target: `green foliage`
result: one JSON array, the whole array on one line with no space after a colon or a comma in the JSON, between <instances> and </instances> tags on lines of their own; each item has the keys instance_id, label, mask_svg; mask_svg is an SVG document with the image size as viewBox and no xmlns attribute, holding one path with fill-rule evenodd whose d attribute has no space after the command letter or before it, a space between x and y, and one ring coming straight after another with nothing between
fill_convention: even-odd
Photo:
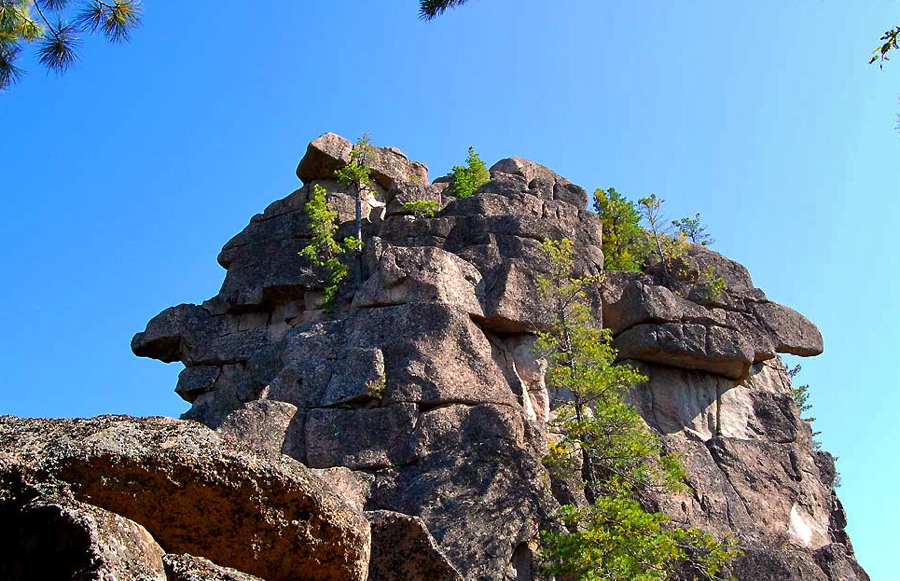
<instances>
[{"instance_id":1,"label":"green foliage","mask_svg":"<svg viewBox=\"0 0 900 581\"><path fill-rule=\"evenodd\" d=\"M335 177L342 186L349 187L354 187L358 191L364 188L371 187L371 169L368 164L369 157L371 156L372 148L370 141L370 135L364 132L351 149L350 156L351 161L342 168L335 171Z\"/></svg>"},{"instance_id":2,"label":"green foliage","mask_svg":"<svg viewBox=\"0 0 900 581\"><path fill-rule=\"evenodd\" d=\"M484 162L471 146L468 149L467 162L465 166L454 166L451 173L452 180L448 191L449 195L458 198L465 198L474 195L480 186L490 181L490 177L489 172Z\"/></svg>"},{"instance_id":3,"label":"green foliage","mask_svg":"<svg viewBox=\"0 0 900 581\"><path fill-rule=\"evenodd\" d=\"M686 262L679 260L686 248L685 239L706 247L714 242L701 221L700 214L668 223L662 216L664 200L654 195L641 199L635 204L624 197L613 188L595 190L594 207L603 224L603 249L606 269L636 271L656 265L661 266L665 278L664 283L674 289L677 282L683 282L688 274ZM725 280L719 276L714 266L710 265L698 275L703 299L710 301L718 298L728 289Z\"/></svg>"},{"instance_id":4,"label":"green foliage","mask_svg":"<svg viewBox=\"0 0 900 581\"><path fill-rule=\"evenodd\" d=\"M382 374L366 383L366 390L367 394L372 397L380 400L384 395L387 383L386 380L386 375Z\"/></svg>"},{"instance_id":5,"label":"green foliage","mask_svg":"<svg viewBox=\"0 0 900 581\"><path fill-rule=\"evenodd\" d=\"M715 242L712 238L706 231L706 227L702 223L698 212L693 219L688 217L672 221L672 224L675 228L677 233L685 240L704 246L709 246Z\"/></svg>"},{"instance_id":6,"label":"green foliage","mask_svg":"<svg viewBox=\"0 0 900 581\"><path fill-rule=\"evenodd\" d=\"M356 247L358 239L349 238L342 244L335 239L337 214L329 206L326 197L326 191L320 185L315 185L311 196L305 207L313 236L311 242L300 251L299 255L306 259L322 272L321 281L326 284L325 295L318 307L330 312L334 307L340 285L349 272L349 267L341 261L341 257L348 249Z\"/></svg>"},{"instance_id":7,"label":"green foliage","mask_svg":"<svg viewBox=\"0 0 900 581\"><path fill-rule=\"evenodd\" d=\"M700 282L703 287L703 295L706 300L717 300L727 289L727 285L725 279L719 275L714 265L708 265L700 274Z\"/></svg>"},{"instance_id":8,"label":"green foliage","mask_svg":"<svg viewBox=\"0 0 900 581\"><path fill-rule=\"evenodd\" d=\"M429 218L434 216L439 207L438 202L433 200L417 200L413 201L402 203L403 208L413 213L416 217L423 218Z\"/></svg>"},{"instance_id":9,"label":"green foliage","mask_svg":"<svg viewBox=\"0 0 900 581\"><path fill-rule=\"evenodd\" d=\"M821 448L821 443L814 438L822 433L814 429L813 424L817 419L813 416L808 416L806 413L812 410L812 404L810 401L809 384L793 387L793 379L801 372L801 365L797 365L787 372L792 380L792 384L790 390L790 394L800 413L800 419L805 422L810 426L813 447L817 450Z\"/></svg>"},{"instance_id":10,"label":"green foliage","mask_svg":"<svg viewBox=\"0 0 900 581\"><path fill-rule=\"evenodd\" d=\"M792 380L792 384L790 390L790 394L800 413L800 419L808 424L810 428L813 448L816 450L821 450L821 442L816 437L820 435L821 431L816 431L813 425L816 420L814 416L805 415L814 407L810 401L809 385L806 384L795 387L792 385L794 380L801 370L800 364L787 371ZM840 486L840 474L835 471L835 479L833 486L836 488Z\"/></svg>"},{"instance_id":11,"label":"green foliage","mask_svg":"<svg viewBox=\"0 0 900 581\"><path fill-rule=\"evenodd\" d=\"M613 188L606 189L597 189L594 194L594 208L601 220L603 227L603 249L606 269L615 270L639 271L644 258L643 231L639 225L640 217L634 203L628 200Z\"/></svg>"},{"instance_id":12,"label":"green foliage","mask_svg":"<svg viewBox=\"0 0 900 581\"><path fill-rule=\"evenodd\" d=\"M810 422L816 421L814 417L802 417L805 414L812 409L812 405L809 401L809 385L804 385L796 387L792 385L790 394L801 414L801 418L805 421ZM802 369L800 365L797 365L787 372L792 380L799 374Z\"/></svg>"},{"instance_id":13,"label":"green foliage","mask_svg":"<svg viewBox=\"0 0 900 581\"><path fill-rule=\"evenodd\" d=\"M804 414L812 409L812 405L809 401L810 394L808 392L810 385L806 384L800 386L791 388L791 395L801 414ZM815 421L816 417L800 417L804 421L811 422Z\"/></svg>"},{"instance_id":14,"label":"green foliage","mask_svg":"<svg viewBox=\"0 0 900 581\"><path fill-rule=\"evenodd\" d=\"M651 196L639 199L637 208L640 216L645 221L650 239L650 247L649 256L662 267L667 282L674 282L674 277L671 268L674 260L683 254L685 246L680 236L676 236L671 226L665 223L662 214L662 205L665 200L652 193Z\"/></svg>"},{"instance_id":15,"label":"green foliage","mask_svg":"<svg viewBox=\"0 0 900 581\"><path fill-rule=\"evenodd\" d=\"M364 197L370 193L373 187L369 162L374 149L370 142L370 135L364 132L351 149L350 156L351 161L342 168L335 171L335 176L339 184L350 189L355 200L356 236L348 248L355 256L354 267L356 287L362 283L362 253L363 245L362 222L362 205Z\"/></svg>"},{"instance_id":16,"label":"green foliage","mask_svg":"<svg viewBox=\"0 0 900 581\"><path fill-rule=\"evenodd\" d=\"M549 362L545 382L556 394L566 394L569 401L558 409L553 429L562 435L556 449L563 457L556 460L560 465L580 463L589 498L620 491L667 484L676 480L681 475L667 473L658 460L663 455L658 438L650 432L635 408L625 400L631 388L647 379L629 365L615 365L616 352L611 346L610 331L597 326L587 305L586 288L599 282L595 278L573 276L573 242L567 238L560 241L544 241L543 250L549 264L548 274L537 277L539 292L553 314L553 324L549 331L538 333L535 351Z\"/></svg>"},{"instance_id":17,"label":"green foliage","mask_svg":"<svg viewBox=\"0 0 900 581\"><path fill-rule=\"evenodd\" d=\"M569 505L563 507L560 514L561 521L568 533L543 533L543 555L548 560L547 573L557 578L575 581L666 581L672 579L685 579L686 572L690 579L714 579L728 561L739 554L733 544L722 545L696 529L685 529L667 526L668 521L663 514L646 512L636 500L624 496L599 498L590 508L580 508Z\"/></svg>"},{"instance_id":18,"label":"green foliage","mask_svg":"<svg viewBox=\"0 0 900 581\"><path fill-rule=\"evenodd\" d=\"M648 580L663 581L673 578L674 573L691 570L694 579L712 579L737 552L732 546L724 547L709 536L695 529L680 529L668 525L665 515L646 512L638 500L649 489L677 490L683 488L684 472L676 458L666 454L658 437L650 431L633 405L625 401L632 387L647 379L630 366L615 364L616 352L610 345L610 331L597 326L587 305L586 290L598 282L597 278L573 275L573 241L544 241L543 250L548 262L547 273L537 278L539 291L554 319L549 331L538 333L535 351L549 363L545 381L557 398L562 395L567 403L557 408L550 431L560 435L552 444L544 463L556 477L581 476L590 507L564 506L559 516L565 533L545 532L543 553L548 573L566 581Z\"/></svg>"},{"instance_id":19,"label":"green foliage","mask_svg":"<svg viewBox=\"0 0 900 581\"><path fill-rule=\"evenodd\" d=\"M72 66L78 58L79 39L77 34L100 32L110 41L115 43L129 41L132 30L140 24L141 9L138 0L0 0L0 90L5 89L20 79L25 72L16 65L25 45L35 44L38 61L49 70L60 73L64 72Z\"/></svg>"},{"instance_id":20,"label":"green foliage","mask_svg":"<svg viewBox=\"0 0 900 581\"><path fill-rule=\"evenodd\" d=\"M341 284L350 272L350 268L342 258L347 254L353 254L356 274L356 285L360 284L362 261L363 240L362 235L362 200L372 187L371 170L369 163L372 150L368 133L364 133L350 151L350 162L333 173L338 183L352 191L356 198L356 236L350 236L339 242L333 237L337 231L337 212L331 209L325 196L325 189L318 185L313 186L313 190L304 210L309 218L310 229L313 234L312 240L299 254L308 260L322 272L321 281L325 285L325 296L317 306L327 311L333 311Z\"/></svg>"}]
</instances>

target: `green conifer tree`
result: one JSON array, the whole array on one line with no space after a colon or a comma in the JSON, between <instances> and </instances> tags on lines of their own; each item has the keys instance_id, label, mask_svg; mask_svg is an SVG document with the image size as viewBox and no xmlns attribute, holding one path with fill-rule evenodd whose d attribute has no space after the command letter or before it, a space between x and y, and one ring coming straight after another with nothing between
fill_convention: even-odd
<instances>
[{"instance_id":1,"label":"green conifer tree","mask_svg":"<svg viewBox=\"0 0 900 581\"><path fill-rule=\"evenodd\" d=\"M676 230L677 234L683 239L703 246L709 246L716 241L706 232L706 228L702 221L699 213L696 213L694 218L688 217L672 221L672 225Z\"/></svg>"},{"instance_id":2,"label":"green conifer tree","mask_svg":"<svg viewBox=\"0 0 900 581\"><path fill-rule=\"evenodd\" d=\"M371 169L369 165L373 147L370 143L369 133L364 133L357 141L351 150L349 163L335 172L335 177L342 186L349 187L355 200L356 237L345 241L348 246L354 253L354 284L358 287L362 282L362 251L363 247L362 220L362 207L364 199L372 191Z\"/></svg>"},{"instance_id":3,"label":"green conifer tree","mask_svg":"<svg viewBox=\"0 0 900 581\"><path fill-rule=\"evenodd\" d=\"M453 166L451 174L452 180L448 193L452 196L458 198L464 198L469 197L475 194L480 186L490 181L490 175L485 163L475 151L471 145L468 149L467 161L465 166Z\"/></svg>"},{"instance_id":4,"label":"green conifer tree","mask_svg":"<svg viewBox=\"0 0 900 581\"><path fill-rule=\"evenodd\" d=\"M330 208L326 196L326 190L316 183L304 209L309 221L312 238L309 244L300 251L299 255L306 259L321 272L321 280L325 285L325 296L318 306L328 312L334 308L340 285L349 272L349 267L341 261L348 248L335 239L338 214Z\"/></svg>"},{"instance_id":5,"label":"green conifer tree","mask_svg":"<svg viewBox=\"0 0 900 581\"><path fill-rule=\"evenodd\" d=\"M663 514L647 512L640 502L646 492L653 490L674 490L683 488L684 473L676 459L665 452L659 438L649 429L634 407L625 400L631 388L646 379L628 365L615 365L616 353L610 344L609 331L599 328L592 319L585 291L598 282L596 278L573 275L573 242L567 239L544 242L543 248L548 264L547 273L538 277L539 292L554 316L550 330L538 334L535 350L548 361L547 385L557 397L563 396L565 404L557 408L551 431L560 434L545 462L552 473L580 473L589 507L564 506L559 516L564 532L544 532L542 553L548 574L570 581L669 581L687 570L697 580L714 579L737 553L732 545L723 545L699 530L674 527Z\"/></svg>"},{"instance_id":6,"label":"green conifer tree","mask_svg":"<svg viewBox=\"0 0 900 581\"><path fill-rule=\"evenodd\" d=\"M594 207L601 220L603 227L604 268L611 270L639 271L644 258L644 234L639 225L640 217L634 203L628 200L613 188L597 189L594 194Z\"/></svg>"}]
</instances>

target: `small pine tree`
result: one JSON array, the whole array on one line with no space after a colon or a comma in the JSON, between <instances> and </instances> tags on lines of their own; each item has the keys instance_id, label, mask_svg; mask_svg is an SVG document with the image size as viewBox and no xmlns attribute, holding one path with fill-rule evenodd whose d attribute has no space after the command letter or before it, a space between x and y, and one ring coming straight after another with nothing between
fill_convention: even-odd
<instances>
[{"instance_id":1,"label":"small pine tree","mask_svg":"<svg viewBox=\"0 0 900 581\"><path fill-rule=\"evenodd\" d=\"M341 169L335 171L335 176L341 186L350 187L355 199L356 238L350 243L355 256L354 267L355 278L354 282L357 287L362 283L362 250L363 246L362 223L362 206L364 197L372 191L371 169L369 165L373 147L370 143L370 137L368 133L364 133L356 142L350 152L351 161Z\"/></svg>"},{"instance_id":2,"label":"small pine tree","mask_svg":"<svg viewBox=\"0 0 900 581\"><path fill-rule=\"evenodd\" d=\"M454 166L451 172L451 176L452 180L448 191L449 195L458 198L464 198L469 197L475 194L480 186L490 181L490 174L484 162L471 146L468 149L467 161L465 166Z\"/></svg>"},{"instance_id":3,"label":"small pine tree","mask_svg":"<svg viewBox=\"0 0 900 581\"><path fill-rule=\"evenodd\" d=\"M299 252L300 256L306 259L322 272L320 280L326 285L324 299L319 303L318 307L330 312L334 307L340 285L349 272L349 268L340 258L355 244L351 241L341 244L335 238L338 214L332 210L328 204L324 188L316 184L304 209L309 219L310 229L313 235L311 242Z\"/></svg>"},{"instance_id":4,"label":"small pine tree","mask_svg":"<svg viewBox=\"0 0 900 581\"><path fill-rule=\"evenodd\" d=\"M603 228L603 249L606 269L613 270L639 271L644 258L642 247L643 232L639 225L640 217L634 203L628 200L613 188L606 189L597 189L594 194L594 208L601 220Z\"/></svg>"},{"instance_id":5,"label":"small pine tree","mask_svg":"<svg viewBox=\"0 0 900 581\"><path fill-rule=\"evenodd\" d=\"M706 228L700 218L700 214L696 213L694 218L686 217L679 220L673 220L672 224L675 228L678 234L684 239L696 244L704 246L709 246L716 241L706 232Z\"/></svg>"},{"instance_id":6,"label":"small pine tree","mask_svg":"<svg viewBox=\"0 0 900 581\"><path fill-rule=\"evenodd\" d=\"M815 416L810 416L806 415L813 407L810 401L809 385L807 384L796 387L793 386L793 381L802 369L799 364L787 372L792 380L792 384L790 388L790 394L801 415L800 419L809 425L811 433L813 447L817 450L821 448L821 442L815 438L820 435L821 431L816 431L813 425L816 420Z\"/></svg>"},{"instance_id":7,"label":"small pine tree","mask_svg":"<svg viewBox=\"0 0 900 581\"><path fill-rule=\"evenodd\" d=\"M662 205L665 200L651 193L651 196L639 199L637 208L640 215L647 225L647 229L650 241L649 257L654 258L662 268L666 284L672 284L676 281L671 269L674 260L683 254L685 246L681 237L674 234L671 226L667 224L663 217Z\"/></svg>"},{"instance_id":8,"label":"small pine tree","mask_svg":"<svg viewBox=\"0 0 900 581\"><path fill-rule=\"evenodd\" d=\"M548 274L537 276L539 292L553 316L553 325L548 332L539 332L535 349L549 364L546 380L549 388L558 394L565 394L567 402L557 410L556 426L562 437L556 448L559 453L570 456L572 461L580 464L588 500L592 502L603 494L615 493L623 487L632 490L680 481L680 471L666 471L658 460L663 456L658 438L649 431L634 406L625 402L631 388L647 379L629 365L615 365L616 351L612 348L610 331L595 324L587 303L586 289L600 282L594 277L573 277L573 242L567 238L560 241L545 241L542 248L549 264Z\"/></svg>"}]
</instances>

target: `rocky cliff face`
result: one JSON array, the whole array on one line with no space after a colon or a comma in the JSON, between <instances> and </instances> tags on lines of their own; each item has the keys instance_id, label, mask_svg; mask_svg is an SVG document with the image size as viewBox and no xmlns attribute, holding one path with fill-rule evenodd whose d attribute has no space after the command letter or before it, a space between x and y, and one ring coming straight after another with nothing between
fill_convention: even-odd
<instances>
[{"instance_id":1,"label":"rocky cliff face","mask_svg":"<svg viewBox=\"0 0 900 581\"><path fill-rule=\"evenodd\" d=\"M603 271L599 218L587 210L588 193L545 167L513 157L491 167L491 179L474 198L455 200L446 196L447 181L428 182L427 168L392 148L377 149L372 164L376 188L365 204L363 284L343 297L334 314L316 309L324 285L298 253L312 237L303 208L314 185L324 186L346 236L354 233L355 201L333 180L334 171L349 161L351 142L330 133L311 143L297 171L304 187L270 205L224 247L217 260L228 271L219 294L201 305L180 305L159 313L131 343L136 355L185 364L175 391L193 405L183 416L216 430L174 421L103 418L82 425L36 424L7 419L0 439L7 475L0 507L54 506L58 514L87 509L124 522L121 535L137 536L156 547L149 569L168 579L260 579L539 580L539 532L560 504L578 496L578 491L550 479L541 462L555 399L543 383L544 366L532 354L533 331L549 323L534 282L542 267L541 240L568 237L576 242L577 268L596 275ZM815 326L793 310L768 300L741 265L697 245L685 254L682 281L672 290L651 274L609 272L591 295L595 317L613 332L620 358L634 364L651 379L632 394L645 420L683 460L691 492L655 498L656 506L677 523L697 526L718 536L733 535L745 552L732 569L739 580L865 580L844 530L845 516L833 489L835 471L831 455L817 451L790 395L790 378L777 354L817 355L823 342ZM211 501L216 518L261 521L258 537L233 525L235 539L218 541L217 531L200 530L189 543L178 529L202 522L204 510L189 502L167 521L153 506L175 481L209 495L220 472L227 502ZM50 466L21 453L21 433L50 435L62 431L110 443L145 430L153 442L75 450ZM712 300L695 283L709 264L726 280L728 291ZM129 503L108 490L116 478L155 491L144 499L132 491ZM402 204L413 200L433 200L441 210L432 218L413 216ZM286 557L315 550L325 556L320 574ZM239 517L223 507L230 502L243 507ZM212 459L198 458L197 447L211 451ZM120 476L100 477L101 466Z\"/></svg>"}]
</instances>

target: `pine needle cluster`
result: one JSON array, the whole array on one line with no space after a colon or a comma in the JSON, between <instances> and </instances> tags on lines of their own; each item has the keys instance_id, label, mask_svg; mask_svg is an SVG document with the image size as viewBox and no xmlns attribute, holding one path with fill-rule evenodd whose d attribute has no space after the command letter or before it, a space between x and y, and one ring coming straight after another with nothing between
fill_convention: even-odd
<instances>
[{"instance_id":1,"label":"pine needle cluster","mask_svg":"<svg viewBox=\"0 0 900 581\"><path fill-rule=\"evenodd\" d=\"M419 16L424 20L431 20L442 14L447 10L451 8L455 8L467 2L469 0L420 0L420 9Z\"/></svg>"},{"instance_id":2,"label":"pine needle cluster","mask_svg":"<svg viewBox=\"0 0 900 581\"><path fill-rule=\"evenodd\" d=\"M141 8L139 0L0 0L0 91L21 79L24 71L16 65L25 45L34 44L38 60L44 67L53 72L62 73L71 68L78 59L82 33L100 33L113 43L129 41L132 31L140 24Z\"/></svg>"}]
</instances>

